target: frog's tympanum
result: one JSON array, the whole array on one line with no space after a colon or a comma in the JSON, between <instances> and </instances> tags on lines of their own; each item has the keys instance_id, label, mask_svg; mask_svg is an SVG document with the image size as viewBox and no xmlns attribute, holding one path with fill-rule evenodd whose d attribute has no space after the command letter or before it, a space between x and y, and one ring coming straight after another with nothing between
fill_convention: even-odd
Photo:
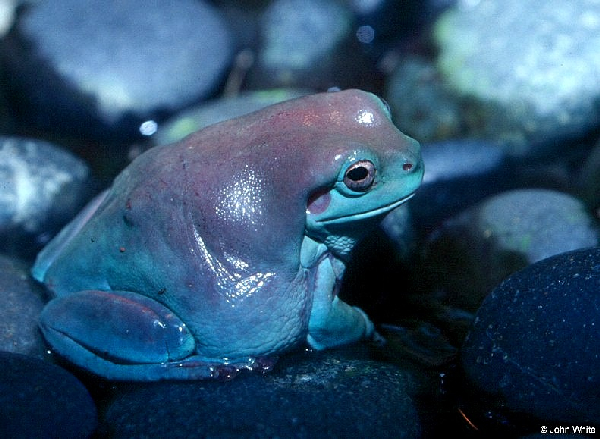
<instances>
[{"instance_id":1,"label":"frog's tympanum","mask_svg":"<svg viewBox=\"0 0 600 439\"><path fill-rule=\"evenodd\" d=\"M269 364L268 359L305 342L317 350L375 337L374 325L363 311L340 300L337 294L347 258L354 244L388 212L408 200L421 183L423 170L418 143L395 129L385 104L372 94L354 89L313 95L274 105L245 116L210 126L172 145L156 147L136 158L115 180L112 187L92 201L38 256L32 274L55 294L43 311L39 322L44 336L56 352L78 366L108 379L127 380L189 379L217 377Z\"/></svg>"}]
</instances>

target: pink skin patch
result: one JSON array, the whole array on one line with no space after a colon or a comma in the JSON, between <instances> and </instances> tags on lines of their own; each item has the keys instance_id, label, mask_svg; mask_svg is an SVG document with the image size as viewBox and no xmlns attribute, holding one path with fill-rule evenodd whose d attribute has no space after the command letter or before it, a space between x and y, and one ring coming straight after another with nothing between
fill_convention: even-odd
<instances>
[{"instance_id":1,"label":"pink skin patch","mask_svg":"<svg viewBox=\"0 0 600 439\"><path fill-rule=\"evenodd\" d=\"M328 187L318 190L311 194L308 200L306 212L309 214L320 214L324 212L328 207L330 203L331 198Z\"/></svg>"}]
</instances>

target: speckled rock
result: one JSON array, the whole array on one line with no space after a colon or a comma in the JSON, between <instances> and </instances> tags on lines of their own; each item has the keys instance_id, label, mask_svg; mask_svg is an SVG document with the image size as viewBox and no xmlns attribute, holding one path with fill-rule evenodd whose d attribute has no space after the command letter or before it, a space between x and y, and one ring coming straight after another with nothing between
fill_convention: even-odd
<instances>
[{"instance_id":1,"label":"speckled rock","mask_svg":"<svg viewBox=\"0 0 600 439\"><path fill-rule=\"evenodd\" d=\"M178 438L201 437L240 438L278 437L302 438L323 437L372 437L419 438L420 424L412 401L408 393L412 387L410 376L393 366L371 361L343 359L330 352L311 355L309 361L301 354L288 356L272 373L265 375L252 374L239 376L228 382L162 383L136 386L123 392L110 403L101 426L101 432L115 438L144 437L163 437Z\"/></svg>"},{"instance_id":2,"label":"speckled rock","mask_svg":"<svg viewBox=\"0 0 600 439\"><path fill-rule=\"evenodd\" d=\"M598 245L599 234L597 225L580 200L567 194L549 190L535 189L521 189L501 193L486 199L469 209L445 221L424 247L425 263L432 272L431 279L435 286L447 293L451 304L475 311L484 297L509 274L541 259L570 250Z\"/></svg>"},{"instance_id":3,"label":"speckled rock","mask_svg":"<svg viewBox=\"0 0 600 439\"><path fill-rule=\"evenodd\" d=\"M4 52L14 105L24 119L47 130L98 136L104 138L111 136L134 136L140 121L177 110L213 92L231 60L233 49L229 32L217 10L205 2L194 0L179 0L168 2L148 1L141 8L139 2L128 0L37 1L21 17L15 34L5 43Z\"/></svg>"},{"instance_id":4,"label":"speckled rock","mask_svg":"<svg viewBox=\"0 0 600 439\"><path fill-rule=\"evenodd\" d=\"M96 409L91 397L80 381L60 367L31 357L12 353L0 352L0 411L0 437L7 438L64 438L83 439L91 437L97 425Z\"/></svg>"},{"instance_id":5,"label":"speckled rock","mask_svg":"<svg viewBox=\"0 0 600 439\"><path fill-rule=\"evenodd\" d=\"M308 91L282 89L278 90L254 91L245 92L235 97L217 99L184 111L159 126L157 132L151 137L154 145L163 145L173 143L192 133L209 125L240 116L276 103L309 94Z\"/></svg>"},{"instance_id":6,"label":"speckled rock","mask_svg":"<svg viewBox=\"0 0 600 439\"><path fill-rule=\"evenodd\" d=\"M0 251L13 253L29 258L36 252L68 221L76 214L90 196L91 184L90 170L85 163L68 152L50 143L38 140L12 137L0 137Z\"/></svg>"},{"instance_id":7,"label":"speckled rock","mask_svg":"<svg viewBox=\"0 0 600 439\"><path fill-rule=\"evenodd\" d=\"M460 0L455 7L443 14L436 23L435 38L440 52L436 63L446 85L451 89L458 100L469 99L472 113L463 117L472 134L508 143L510 152L518 155L527 153L533 146L567 136L578 135L599 124L600 110L597 104L600 94L600 85L597 80L600 63L600 4L595 0L576 0L566 3L560 0L547 1L537 4L515 0Z\"/></svg>"},{"instance_id":8,"label":"speckled rock","mask_svg":"<svg viewBox=\"0 0 600 439\"><path fill-rule=\"evenodd\" d=\"M512 155L519 156L555 153L562 140L580 137L599 125L600 109L596 103L600 96L600 87L596 78L600 63L597 54L600 50L600 4L594 0L575 0L567 5L560 0L553 0L538 4L516 0L459 0L436 20L433 33L436 57L410 55L402 57L388 81L386 97L403 131L425 143L459 137L471 137L499 143Z\"/></svg>"},{"instance_id":9,"label":"speckled rock","mask_svg":"<svg viewBox=\"0 0 600 439\"><path fill-rule=\"evenodd\" d=\"M545 422L590 425L600 424L600 278L600 247L563 253L543 260L512 275L487 297L477 314L475 323L462 348L462 362L468 382L464 389L476 387L481 395L490 395L498 407L503 407L505 412L527 414ZM483 410L481 399L475 396L473 404Z\"/></svg>"},{"instance_id":10,"label":"speckled rock","mask_svg":"<svg viewBox=\"0 0 600 439\"><path fill-rule=\"evenodd\" d=\"M42 287L33 281L29 275L29 267L23 262L0 255L0 296L2 305L0 307L0 351L6 351L40 357L44 357L45 345L38 327L38 317L45 303L45 292Z\"/></svg>"}]
</instances>

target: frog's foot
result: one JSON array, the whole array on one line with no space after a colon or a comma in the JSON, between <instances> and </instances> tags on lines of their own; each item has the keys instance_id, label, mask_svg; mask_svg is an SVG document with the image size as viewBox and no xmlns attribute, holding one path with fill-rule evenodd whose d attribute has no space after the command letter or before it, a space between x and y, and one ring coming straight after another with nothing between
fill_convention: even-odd
<instances>
[{"instance_id":1,"label":"frog's foot","mask_svg":"<svg viewBox=\"0 0 600 439\"><path fill-rule=\"evenodd\" d=\"M310 346L315 349L321 350L355 342L361 340L365 340L373 342L377 344L385 343L385 339L375 330L375 327L364 311L357 307L348 305L336 296L327 308L319 309L315 311L316 307L313 308L313 312L309 321L309 333L307 339Z\"/></svg>"},{"instance_id":2,"label":"frog's foot","mask_svg":"<svg viewBox=\"0 0 600 439\"><path fill-rule=\"evenodd\" d=\"M228 361L224 362L206 359L198 356L193 356L182 361L165 363L160 365L156 365L156 369L152 371L156 379L172 379L179 380L202 379L210 378L220 380L228 380L233 378L239 374L242 370L255 371L259 371L263 373L269 372L273 367L278 358L274 357L250 357L233 361Z\"/></svg>"},{"instance_id":3,"label":"frog's foot","mask_svg":"<svg viewBox=\"0 0 600 439\"><path fill-rule=\"evenodd\" d=\"M225 365L223 361L206 359L196 355L194 338L184 323L165 306L147 297L134 293L122 291L109 292L97 291L83 291L51 300L40 316L40 327L46 339L58 354L80 367L97 375L113 380L141 380L227 378L236 374L238 370L259 367L261 363L253 358Z\"/></svg>"}]
</instances>

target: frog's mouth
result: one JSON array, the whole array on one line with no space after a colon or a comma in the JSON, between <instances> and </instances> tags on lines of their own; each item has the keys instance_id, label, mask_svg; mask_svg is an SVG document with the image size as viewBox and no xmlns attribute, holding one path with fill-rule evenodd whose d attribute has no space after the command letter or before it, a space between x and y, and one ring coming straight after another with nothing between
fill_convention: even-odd
<instances>
[{"instance_id":1,"label":"frog's mouth","mask_svg":"<svg viewBox=\"0 0 600 439\"><path fill-rule=\"evenodd\" d=\"M321 218L316 220L317 223L336 224L358 221L365 219L371 219L385 214L403 204L415 195L414 192L409 195L393 202L372 210L351 214L328 218Z\"/></svg>"}]
</instances>

